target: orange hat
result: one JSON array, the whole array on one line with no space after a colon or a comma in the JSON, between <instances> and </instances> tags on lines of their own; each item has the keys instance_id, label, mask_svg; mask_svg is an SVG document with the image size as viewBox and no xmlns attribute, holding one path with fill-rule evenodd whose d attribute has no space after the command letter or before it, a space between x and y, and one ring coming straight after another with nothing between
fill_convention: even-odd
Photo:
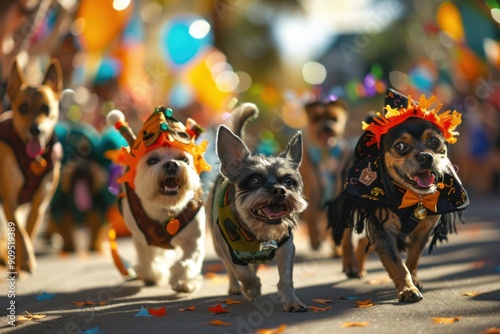
<instances>
[{"instance_id":1,"label":"orange hat","mask_svg":"<svg viewBox=\"0 0 500 334\"><path fill-rule=\"evenodd\" d=\"M116 122L115 127L125 136L131 138L126 138L132 147L129 149L122 147L123 158L121 159L121 163L128 166L128 171L117 181L121 183L126 182L134 189L134 181L136 173L136 166L141 157L148 152L159 147L166 146L174 147L182 150L192 155L194 159L194 166L199 175L202 171L211 171L211 166L205 161L204 156L208 143L205 139L199 144L194 143L203 130L195 121L189 118L185 126L173 116L173 111L169 108L162 106L158 106L154 111L152 115L145 121L136 138L130 135L131 131L127 124L122 120Z\"/></svg>"}]
</instances>

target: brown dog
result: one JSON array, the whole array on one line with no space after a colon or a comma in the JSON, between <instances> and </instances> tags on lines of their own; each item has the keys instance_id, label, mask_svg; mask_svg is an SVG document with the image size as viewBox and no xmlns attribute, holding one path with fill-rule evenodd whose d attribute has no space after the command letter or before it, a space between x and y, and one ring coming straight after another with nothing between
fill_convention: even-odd
<instances>
[{"instance_id":1,"label":"brown dog","mask_svg":"<svg viewBox=\"0 0 500 334\"><path fill-rule=\"evenodd\" d=\"M3 209L0 213L1 245L2 255L0 259L6 263L8 271L24 270L30 272L34 269L36 264L32 243L51 197L56 188L60 172L61 146L53 135L54 129L59 116L59 98L62 88L60 64L54 60L48 68L41 86L28 86L19 65L14 61L8 81L7 91L12 109L0 115L0 199ZM4 231L8 226L8 234ZM8 250L8 254L3 253Z\"/></svg>"},{"instance_id":2,"label":"brown dog","mask_svg":"<svg viewBox=\"0 0 500 334\"><path fill-rule=\"evenodd\" d=\"M447 155L447 143L453 144L456 140L454 130L461 121L461 113L447 111L437 115L439 108L434 109L430 108L434 101L433 97L427 101L423 96L417 104L410 100L407 104L403 102L405 98L393 91L389 91L387 97L387 111L385 115L378 114L370 124L364 124L364 132L356 147L354 164L349 170L346 178L344 190L329 208L328 217L335 241L349 244L351 240L348 228L355 229L357 233L366 233L370 244L377 252L384 266L395 284L400 302L416 302L423 298L420 292L422 285L417 275L417 265L422 252L429 239L433 236L430 246L431 251L437 241L447 240L447 234L454 231L455 216L468 206L468 197ZM344 270L348 276L356 276L355 257L351 254L343 254L348 258L344 263ZM365 256L358 256L358 267L364 268ZM407 251L408 255L405 264L399 255L400 251ZM346 246L344 250L353 249Z\"/></svg>"},{"instance_id":3,"label":"brown dog","mask_svg":"<svg viewBox=\"0 0 500 334\"><path fill-rule=\"evenodd\" d=\"M344 132L348 118L349 112L346 104L340 100L326 102L318 101L307 103L305 107L308 123L305 133L303 162L300 169L304 182L304 194L310 204L301 217L308 226L311 249L318 250L326 233L325 204L334 198L340 189L340 166L347 157L349 150L348 144L344 139Z\"/></svg>"}]
</instances>

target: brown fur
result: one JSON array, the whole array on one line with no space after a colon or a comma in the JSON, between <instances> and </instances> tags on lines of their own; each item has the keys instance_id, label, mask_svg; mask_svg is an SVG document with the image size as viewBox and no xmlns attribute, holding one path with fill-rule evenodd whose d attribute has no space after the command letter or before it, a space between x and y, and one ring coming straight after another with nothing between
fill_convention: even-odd
<instances>
[{"instance_id":1,"label":"brown fur","mask_svg":"<svg viewBox=\"0 0 500 334\"><path fill-rule=\"evenodd\" d=\"M18 197L25 182L23 174L18 165L16 157L11 147L4 142L0 142L0 198L4 215L0 215L3 231L8 222L14 223L15 233L15 264L16 270L24 270L30 272L35 268L36 264L34 252L32 244L36 236L40 222L52 195L56 188L60 172L60 159L62 151L59 143L54 144L52 151L54 165L52 170L47 173L33 195L30 203L20 206L18 202ZM26 143L29 139L37 136L45 141L49 142L59 115L58 104L62 86L61 79L61 71L58 62L53 61L47 70L42 84L38 86L29 86L26 82L17 62L13 64L9 79L7 92L11 102L12 110L4 113L0 117L0 123L12 119L15 130L21 139ZM1 248L1 260L7 263L7 254L3 253L7 250L8 237L2 233L0 240ZM38 135L32 134L35 126L39 131Z\"/></svg>"},{"instance_id":2,"label":"brown fur","mask_svg":"<svg viewBox=\"0 0 500 334\"><path fill-rule=\"evenodd\" d=\"M417 267L421 254L429 239L431 231L440 218L440 215L429 215L420 221L406 239L407 260L403 262L400 253L400 244L398 240L401 236L402 226L400 219L394 212L380 208L380 213L385 221L381 228L367 221L366 227L368 236L360 239L356 248L351 237L351 230L347 229L344 233L342 238L343 258L343 269L348 277L363 277L366 273L367 247L371 241L370 250L375 250L378 254L383 265L394 282L398 295L399 302L417 302L423 298L419 291L423 286L417 274ZM383 139L381 148L386 170L395 183L420 195L426 195L437 191L435 183L428 188L418 187L413 180L413 176L425 169L430 170L435 176L443 173L449 166L446 144L442 135L435 127L423 124L424 120L418 119L412 119L408 125L404 123L390 130ZM422 154L427 157L432 157L432 164L422 161ZM402 147L409 147L402 151L397 149ZM430 141L434 141L435 145L430 145Z\"/></svg>"},{"instance_id":3,"label":"brown fur","mask_svg":"<svg viewBox=\"0 0 500 334\"><path fill-rule=\"evenodd\" d=\"M331 198L326 199L322 198L324 185L322 183L320 177L320 166L323 162L317 163L312 160L310 154L311 147L318 148L327 153L330 148L338 144L344 145L343 140L345 127L349 114L347 107L343 102L338 100L326 103L318 102L309 103L305 106L308 122L304 144L304 154L302 163L300 169L304 182L304 194L308 201L309 205L302 215L302 218L308 226L310 245L312 249L318 249L326 235L326 219L325 210L321 207L322 201L333 199ZM337 194L340 189L341 183L339 176L340 166L343 162L339 160L338 165L326 163L329 171L337 177L337 186L333 194ZM341 160L345 159L347 155L343 153ZM336 255L340 254L337 248L335 251ZM323 161L329 158L324 156Z\"/></svg>"}]
</instances>

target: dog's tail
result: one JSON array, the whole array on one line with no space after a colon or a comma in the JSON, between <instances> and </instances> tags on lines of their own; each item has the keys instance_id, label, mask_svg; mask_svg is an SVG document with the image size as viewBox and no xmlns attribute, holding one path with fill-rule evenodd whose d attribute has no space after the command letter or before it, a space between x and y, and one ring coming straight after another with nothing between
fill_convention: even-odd
<instances>
[{"instance_id":1,"label":"dog's tail","mask_svg":"<svg viewBox=\"0 0 500 334\"><path fill-rule=\"evenodd\" d=\"M231 129L235 135L241 138L243 137L243 133L246 126L248 122L256 118L257 118L259 112L257 106L251 103L243 103L232 111L231 120Z\"/></svg>"}]
</instances>

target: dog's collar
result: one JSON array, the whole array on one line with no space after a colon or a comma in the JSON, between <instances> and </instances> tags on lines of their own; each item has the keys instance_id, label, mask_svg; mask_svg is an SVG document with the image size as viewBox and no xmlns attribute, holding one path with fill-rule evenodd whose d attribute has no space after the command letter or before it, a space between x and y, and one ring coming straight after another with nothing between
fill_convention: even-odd
<instances>
[{"instance_id":1,"label":"dog's collar","mask_svg":"<svg viewBox=\"0 0 500 334\"><path fill-rule=\"evenodd\" d=\"M8 119L0 123L0 140L11 147L24 177L24 184L18 197L18 204L22 204L30 202L35 192L38 188L46 174L50 172L54 168L53 153L54 146L58 141L56 136L54 133L46 145L44 153L35 159L30 158L26 153L25 144L19 135L15 130L12 119Z\"/></svg>"},{"instance_id":2,"label":"dog's collar","mask_svg":"<svg viewBox=\"0 0 500 334\"><path fill-rule=\"evenodd\" d=\"M228 198L229 193L232 186L228 180L220 178L217 182L214 191L214 213L219 215L214 218L229 249L233 263L240 265L247 265L250 263L258 264L268 262L274 260L276 249L289 240L291 233L291 227L287 236L278 241L274 240L260 241L251 233L244 228L230 206L230 202Z\"/></svg>"},{"instance_id":3,"label":"dog's collar","mask_svg":"<svg viewBox=\"0 0 500 334\"><path fill-rule=\"evenodd\" d=\"M171 244L172 239L176 235L190 223L200 210L203 204L201 193L201 188L197 193L200 195L190 200L182 212L175 217L172 217L163 222L157 221L152 219L146 214L139 198L133 189L126 183L126 194L132 214L139 228L144 235L149 245L155 246L167 249L171 249L175 248Z\"/></svg>"}]
</instances>

